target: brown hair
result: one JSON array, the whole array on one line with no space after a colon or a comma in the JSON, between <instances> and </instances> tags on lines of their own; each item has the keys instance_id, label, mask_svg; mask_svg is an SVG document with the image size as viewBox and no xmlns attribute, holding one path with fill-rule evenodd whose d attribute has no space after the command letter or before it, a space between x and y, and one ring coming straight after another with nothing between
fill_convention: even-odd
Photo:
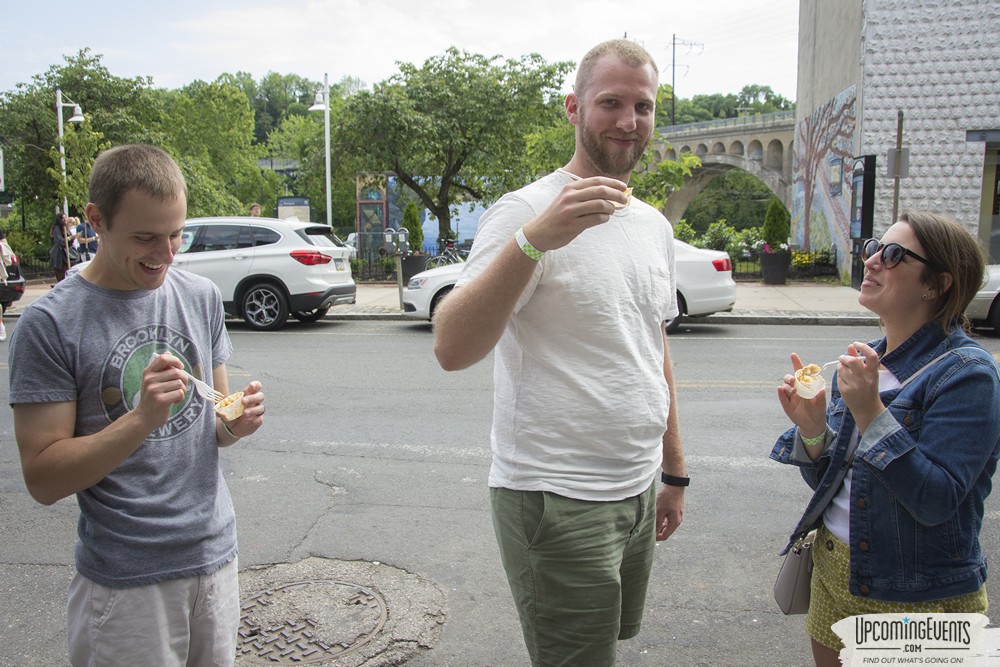
<instances>
[{"instance_id":1,"label":"brown hair","mask_svg":"<svg viewBox=\"0 0 1000 667\"><path fill-rule=\"evenodd\" d=\"M123 197L132 189L137 189L160 201L168 201L187 194L185 180L176 162L163 149L147 144L130 144L111 148L101 153L94 162L89 183L89 200L100 209L106 224L109 228Z\"/></svg>"},{"instance_id":2,"label":"brown hair","mask_svg":"<svg viewBox=\"0 0 1000 667\"><path fill-rule=\"evenodd\" d=\"M932 319L940 323L946 334L956 323L968 328L969 322L964 312L982 284L985 268L985 255L977 240L963 227L955 221L935 213L924 211L904 211L898 219L909 224L921 246L930 265L924 265L921 278L924 283L939 293ZM952 277L952 284L946 291L942 273L949 273Z\"/></svg>"},{"instance_id":3,"label":"brown hair","mask_svg":"<svg viewBox=\"0 0 1000 667\"><path fill-rule=\"evenodd\" d=\"M641 46L627 39L613 39L601 43L594 47L584 56L579 65L574 85L574 94L582 98L589 82L591 73L596 63L603 57L607 55L614 55L630 66L637 67L649 64L658 76L659 71L655 62L650 54Z\"/></svg>"}]
</instances>

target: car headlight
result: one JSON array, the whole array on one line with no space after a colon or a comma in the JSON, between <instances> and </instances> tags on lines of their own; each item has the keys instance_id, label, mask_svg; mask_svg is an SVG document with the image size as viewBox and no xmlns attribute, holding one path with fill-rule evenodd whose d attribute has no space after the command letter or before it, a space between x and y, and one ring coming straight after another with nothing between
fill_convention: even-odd
<instances>
[{"instance_id":1,"label":"car headlight","mask_svg":"<svg viewBox=\"0 0 1000 667\"><path fill-rule=\"evenodd\" d=\"M408 282L407 288L412 290L419 289L427 282L427 278L418 277L414 277Z\"/></svg>"}]
</instances>

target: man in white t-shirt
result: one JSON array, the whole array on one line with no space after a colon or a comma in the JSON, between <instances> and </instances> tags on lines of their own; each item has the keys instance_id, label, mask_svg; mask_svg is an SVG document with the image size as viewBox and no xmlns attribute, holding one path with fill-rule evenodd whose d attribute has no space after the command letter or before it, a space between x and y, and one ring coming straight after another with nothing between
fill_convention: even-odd
<instances>
[{"instance_id":1,"label":"man in white t-shirt","mask_svg":"<svg viewBox=\"0 0 1000 667\"><path fill-rule=\"evenodd\" d=\"M653 135L658 71L649 53L628 40L611 40L592 49L580 64L573 93L566 97L566 113L576 132L576 149L564 168L502 198L485 213L461 279L435 315L435 353L444 370L459 370L480 361L495 347L493 453L489 482L495 530L532 665L614 665L617 640L634 637L639 631L656 540L666 540L681 523L687 477L678 425L664 321L677 314L673 235L670 224L658 211L628 194L627 181Z\"/></svg>"}]
</instances>

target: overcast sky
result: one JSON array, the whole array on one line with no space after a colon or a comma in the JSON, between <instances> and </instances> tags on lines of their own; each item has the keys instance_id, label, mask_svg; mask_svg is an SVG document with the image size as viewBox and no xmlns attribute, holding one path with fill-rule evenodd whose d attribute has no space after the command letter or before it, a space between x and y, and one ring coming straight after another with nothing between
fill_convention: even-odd
<instances>
[{"instance_id":1,"label":"overcast sky","mask_svg":"<svg viewBox=\"0 0 1000 667\"><path fill-rule=\"evenodd\" d=\"M258 79L269 71L302 76L319 81L327 71L332 84L345 76L358 77L370 86L397 73L396 61L418 64L452 46L472 52L516 58L535 51L548 61L578 61L591 46L605 39L625 36L646 46L658 63L663 84L674 78L678 97L688 98L696 94L737 93L746 84L766 85L787 98L795 100L798 15L798 0L501 0L172 0L165 2L94 0L10 0L0 15L0 90L10 90L87 46L104 57L103 63L116 77L152 76L156 87L177 88L197 79L209 81L226 72L246 71ZM675 34L678 40L675 64L671 45Z\"/></svg>"}]
</instances>

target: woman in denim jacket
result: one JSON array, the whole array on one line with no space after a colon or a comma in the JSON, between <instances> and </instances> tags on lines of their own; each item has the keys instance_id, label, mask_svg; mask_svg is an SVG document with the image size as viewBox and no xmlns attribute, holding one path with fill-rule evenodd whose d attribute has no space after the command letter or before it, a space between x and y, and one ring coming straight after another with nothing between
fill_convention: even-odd
<instances>
[{"instance_id":1,"label":"woman in denim jacket","mask_svg":"<svg viewBox=\"0 0 1000 667\"><path fill-rule=\"evenodd\" d=\"M795 465L815 493L788 544L818 527L813 554L812 594L806 623L817 667L839 666L838 651L844 646L829 627L840 619L866 613L986 613L986 561L979 544L984 508L1000 452L1000 371L991 355L964 333L964 311L982 282L985 261L977 241L959 224L932 213L907 212L878 239L864 243L865 274L858 303L880 316L885 337L869 344L854 342L839 359L828 406L824 390L809 400L796 395L793 375L787 375L778 391L779 402L795 426L778 438L770 458ZM792 354L793 369L803 368L800 358Z\"/></svg>"}]
</instances>

